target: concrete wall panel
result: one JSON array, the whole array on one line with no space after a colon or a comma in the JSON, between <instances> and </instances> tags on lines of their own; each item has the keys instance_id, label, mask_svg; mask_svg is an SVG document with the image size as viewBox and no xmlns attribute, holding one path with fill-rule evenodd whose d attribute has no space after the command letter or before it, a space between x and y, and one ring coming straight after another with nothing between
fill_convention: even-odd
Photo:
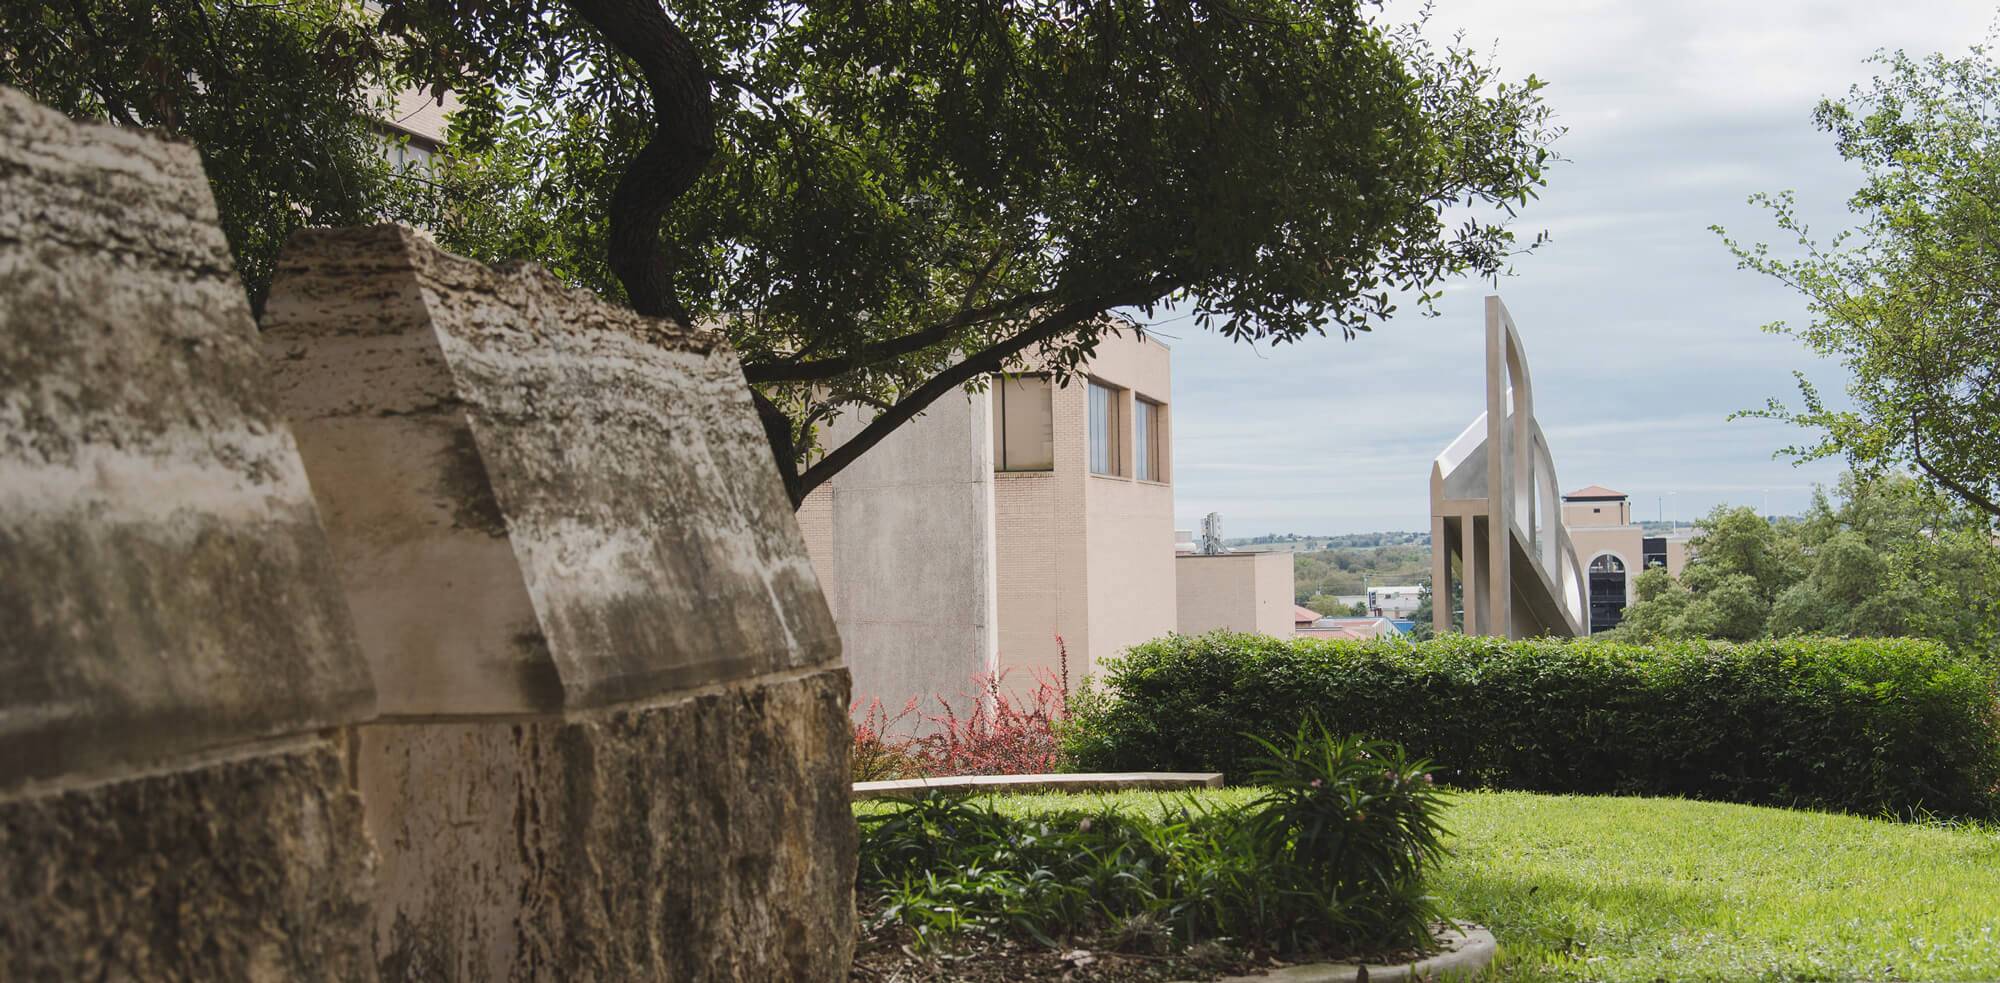
<instances>
[{"instance_id":1,"label":"concrete wall panel","mask_svg":"<svg viewBox=\"0 0 2000 983\"><path fill-rule=\"evenodd\" d=\"M1180 555L1174 562L1178 597L1177 631L1183 634L1197 634L1220 629L1289 638L1295 633L1293 555L1287 552Z\"/></svg>"},{"instance_id":2,"label":"concrete wall panel","mask_svg":"<svg viewBox=\"0 0 2000 983\"><path fill-rule=\"evenodd\" d=\"M963 707L957 696L972 691L974 676L994 671L998 647L993 463L990 396L984 393L943 397L920 416L901 427L808 497L800 516L839 628L844 656L853 676L855 699L863 705L879 698L893 714L915 696L933 713L941 708L938 697ZM825 437L835 447L866 425L866 415L837 419Z\"/></svg>"}]
</instances>

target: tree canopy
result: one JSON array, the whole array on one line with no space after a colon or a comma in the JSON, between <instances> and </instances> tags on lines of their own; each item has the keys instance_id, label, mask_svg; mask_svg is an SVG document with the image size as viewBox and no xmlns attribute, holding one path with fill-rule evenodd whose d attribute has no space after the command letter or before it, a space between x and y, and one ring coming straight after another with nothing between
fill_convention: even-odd
<instances>
[{"instance_id":1,"label":"tree canopy","mask_svg":"<svg viewBox=\"0 0 2000 983\"><path fill-rule=\"evenodd\" d=\"M722 327L739 351L777 462L795 502L929 404L1027 360L1065 379L1089 359L1117 311L1148 317L1168 304L1231 338L1276 341L1372 329L1406 297L1427 310L1444 278L1499 275L1522 249L1507 221L1541 187L1555 136L1535 77L1512 83L1460 47L1432 45L1417 25L1385 26L1358 0L1029 0L887 4L853 0L383 0L78 0L6 6L0 14L0 78L73 115L171 129L199 144L246 287L260 300L279 245L294 227L399 218L432 230L445 246L483 260L530 259L647 314ZM386 92L447 88L461 96L450 145L430 172L398 179L381 154ZM826 422L850 412L870 420L840 446L825 446Z\"/></svg>"},{"instance_id":2,"label":"tree canopy","mask_svg":"<svg viewBox=\"0 0 2000 983\"><path fill-rule=\"evenodd\" d=\"M190 139L199 149L235 261L253 302L260 307L280 248L293 230L302 226L352 224L378 220L390 195L390 171L376 126L389 61L359 3L352 0L68 0L0 4L0 80L75 118L158 128Z\"/></svg>"},{"instance_id":3,"label":"tree canopy","mask_svg":"<svg viewBox=\"0 0 2000 983\"><path fill-rule=\"evenodd\" d=\"M1960 651L2000 657L2000 552L1985 516L1907 476L1891 475L1868 480L1850 474L1842 479L1837 503L1821 491L1802 519L1772 523L1747 508L1717 508L1699 523L1700 533L1689 542L1689 561L1677 580L1660 567L1642 571L1634 581L1635 599L1614 634L1629 639L1700 637L1736 640L1797 635L1916 636L1937 639Z\"/></svg>"},{"instance_id":4,"label":"tree canopy","mask_svg":"<svg viewBox=\"0 0 2000 983\"><path fill-rule=\"evenodd\" d=\"M738 349L795 502L930 403L1027 358L1065 377L1089 358L1115 310L1149 314L1170 303L1232 338L1278 340L1367 330L1392 314L1399 293L1427 306L1444 277L1499 274L1520 248L1505 220L1541 186L1554 136L1534 78L1511 84L1462 49L1432 47L1415 27L1383 28L1351 0L1020 0L1000 4L655 0L389 0L383 23L405 37L409 78L449 84L465 97L425 220L448 247L487 260L523 256L652 314L722 325ZM855 411L871 420L842 446L820 446L826 420Z\"/></svg>"},{"instance_id":5,"label":"tree canopy","mask_svg":"<svg viewBox=\"0 0 2000 983\"><path fill-rule=\"evenodd\" d=\"M1775 400L1751 415L1792 421L1819 432L1818 442L1785 449L1804 460L1842 454L1858 469L1874 475L1905 467L1992 517L2000 513L2000 360L2000 69L1982 47L1963 58L1912 58L1900 52L1877 56L1881 73L1840 100L1824 100L1813 115L1817 126L1833 135L1840 156L1862 167L1866 181L1847 202L1860 224L1822 245L1799 216L1791 193L1752 197L1770 209L1778 227L1792 236L1799 254L1779 257L1765 244L1745 245L1724 235L1740 266L1771 276L1803 294L1812 320L1802 327L1774 323L1767 329L1794 335L1816 354L1841 360L1850 373L1851 410L1834 406L1800 373L1798 408Z\"/></svg>"}]
</instances>

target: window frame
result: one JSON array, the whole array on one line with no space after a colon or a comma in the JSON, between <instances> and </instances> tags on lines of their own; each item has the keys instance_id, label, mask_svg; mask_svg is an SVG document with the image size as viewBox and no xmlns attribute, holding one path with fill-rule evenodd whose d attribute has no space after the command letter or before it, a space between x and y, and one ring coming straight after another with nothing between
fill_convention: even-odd
<instances>
[{"instance_id":1,"label":"window frame","mask_svg":"<svg viewBox=\"0 0 2000 983\"><path fill-rule=\"evenodd\" d=\"M1123 433L1125 411L1123 407L1127 390L1094 377L1086 377L1086 463L1089 474L1113 478L1131 478L1126 460L1126 439ZM1109 470L1099 469L1099 390L1104 393L1105 418L1102 429L1106 443L1103 449Z\"/></svg>"},{"instance_id":2,"label":"window frame","mask_svg":"<svg viewBox=\"0 0 2000 983\"><path fill-rule=\"evenodd\" d=\"M1037 372L995 374L991 383L994 391L991 411L994 415L993 427L995 439L993 465L995 473L1028 473L1047 472L1055 470L1054 405L1055 388L1049 373ZM1034 466L1013 466L1009 464L1006 446L1008 423L1006 411L1008 382L1018 379L1032 379L1040 381L1042 393L1046 398L1046 418L1049 428L1049 458L1046 464Z\"/></svg>"},{"instance_id":3,"label":"window frame","mask_svg":"<svg viewBox=\"0 0 2000 983\"><path fill-rule=\"evenodd\" d=\"M1167 407L1165 403L1135 393L1133 400L1133 475L1136 480L1158 484L1170 484L1170 463L1166 449Z\"/></svg>"}]
</instances>

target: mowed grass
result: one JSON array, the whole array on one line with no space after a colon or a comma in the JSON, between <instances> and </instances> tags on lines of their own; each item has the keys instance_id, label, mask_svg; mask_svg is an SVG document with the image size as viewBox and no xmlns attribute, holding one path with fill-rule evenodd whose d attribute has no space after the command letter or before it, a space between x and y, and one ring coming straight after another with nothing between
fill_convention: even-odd
<instances>
[{"instance_id":1,"label":"mowed grass","mask_svg":"<svg viewBox=\"0 0 2000 983\"><path fill-rule=\"evenodd\" d=\"M1503 946L1492 980L2000 980L2000 828L1973 826L1953 829L1821 813L1678 800L1475 792L1455 796L1446 817L1453 855L1432 882L1443 909L1453 918L1491 927ZM1122 793L993 797L995 806L1011 813L1103 808L1158 813L1187 794ZM1200 799L1242 801L1255 791L1235 789L1199 794Z\"/></svg>"}]
</instances>

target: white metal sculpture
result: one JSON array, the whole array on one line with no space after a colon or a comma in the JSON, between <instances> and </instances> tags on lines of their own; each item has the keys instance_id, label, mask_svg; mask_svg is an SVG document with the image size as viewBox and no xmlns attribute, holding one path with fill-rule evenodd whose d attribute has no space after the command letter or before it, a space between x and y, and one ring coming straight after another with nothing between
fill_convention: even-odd
<instances>
[{"instance_id":1,"label":"white metal sculpture","mask_svg":"<svg viewBox=\"0 0 2000 983\"><path fill-rule=\"evenodd\" d=\"M1220 555L1228 552L1223 540L1220 513L1212 512L1206 515L1202 521L1202 532L1199 550L1202 555Z\"/></svg>"},{"instance_id":2,"label":"white metal sculpture","mask_svg":"<svg viewBox=\"0 0 2000 983\"><path fill-rule=\"evenodd\" d=\"M1431 476L1433 621L1434 630L1517 638L1544 635L1575 636L1587 633L1582 570L1562 516L1556 474L1546 439L1534 415L1533 388L1518 330L1498 296L1485 299L1486 339L1486 412L1472 422L1434 462ZM1454 585L1462 596L1462 624L1454 624Z\"/></svg>"}]
</instances>

